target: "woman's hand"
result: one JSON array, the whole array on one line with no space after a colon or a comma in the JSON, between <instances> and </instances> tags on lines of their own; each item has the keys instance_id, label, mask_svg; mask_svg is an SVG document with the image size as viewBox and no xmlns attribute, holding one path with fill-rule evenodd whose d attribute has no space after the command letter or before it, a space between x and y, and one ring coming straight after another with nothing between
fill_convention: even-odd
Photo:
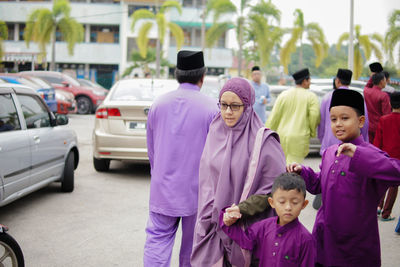
<instances>
[{"instance_id":1,"label":"woman's hand","mask_svg":"<svg viewBox=\"0 0 400 267\"><path fill-rule=\"evenodd\" d=\"M288 164L286 168L287 172L301 174L302 168L301 164L300 164L293 162L295 163Z\"/></svg>"}]
</instances>

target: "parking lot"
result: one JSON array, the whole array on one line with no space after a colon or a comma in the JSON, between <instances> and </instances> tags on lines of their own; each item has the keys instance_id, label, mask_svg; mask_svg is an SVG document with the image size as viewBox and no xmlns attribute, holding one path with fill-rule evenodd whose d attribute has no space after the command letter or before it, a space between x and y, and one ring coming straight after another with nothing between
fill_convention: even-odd
<instances>
[{"instance_id":1,"label":"parking lot","mask_svg":"<svg viewBox=\"0 0 400 267\"><path fill-rule=\"evenodd\" d=\"M12 203L0 209L0 223L10 226L10 232L22 247L25 256L26 266L142 266L143 247L145 239L145 227L147 219L150 178L148 165L140 165L129 163L111 162L111 170L107 173L99 173L94 170L92 163L92 132L94 121L94 115L71 115L69 124L63 127L71 127L77 132L80 152L80 160L78 168L75 173L75 190L71 193L61 193L58 184L52 185ZM400 244L400 236L395 235L393 230L398 220L389 222L379 222L381 236L382 256L382 266L399 266L400 260L399 248ZM307 228L311 230L317 212L309 205L301 214L300 219ZM321 158L317 155L307 157L305 164L317 169ZM178 249L180 234L175 245L171 266L178 266ZM400 213L399 199L393 210L393 215L397 217ZM312 202L313 197L309 193L307 198Z\"/></svg>"}]
</instances>

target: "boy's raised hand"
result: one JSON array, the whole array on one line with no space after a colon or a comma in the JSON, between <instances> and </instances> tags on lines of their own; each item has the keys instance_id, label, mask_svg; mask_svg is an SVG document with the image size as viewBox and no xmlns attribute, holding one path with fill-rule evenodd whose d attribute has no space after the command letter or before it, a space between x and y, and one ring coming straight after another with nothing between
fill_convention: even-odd
<instances>
[{"instance_id":1,"label":"boy's raised hand","mask_svg":"<svg viewBox=\"0 0 400 267\"><path fill-rule=\"evenodd\" d=\"M357 148L357 146L351 143L343 143L345 144L341 144L338 148L336 157L337 156L338 158L341 154L346 155L350 157L353 157L355 152Z\"/></svg>"},{"instance_id":2,"label":"boy's raised hand","mask_svg":"<svg viewBox=\"0 0 400 267\"><path fill-rule=\"evenodd\" d=\"M232 204L232 206L226 209L225 208L225 212L223 216L223 221L226 226L230 226L236 222L242 216L240 212L240 210L238 206L234 204Z\"/></svg>"},{"instance_id":3,"label":"boy's raised hand","mask_svg":"<svg viewBox=\"0 0 400 267\"><path fill-rule=\"evenodd\" d=\"M288 164L286 168L287 172L291 172L292 173L294 172L298 174L301 174L302 168L301 164L297 163L290 163L292 164Z\"/></svg>"}]
</instances>

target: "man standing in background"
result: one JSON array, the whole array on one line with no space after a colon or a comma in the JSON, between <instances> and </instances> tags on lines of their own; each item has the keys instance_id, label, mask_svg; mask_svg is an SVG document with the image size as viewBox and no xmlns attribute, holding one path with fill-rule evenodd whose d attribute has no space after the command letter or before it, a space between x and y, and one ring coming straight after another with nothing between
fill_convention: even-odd
<instances>
[{"instance_id":1,"label":"man standing in background","mask_svg":"<svg viewBox=\"0 0 400 267\"><path fill-rule=\"evenodd\" d=\"M261 82L262 74L261 70L258 66L254 66L252 69L251 77L252 79L251 84L253 87L255 91L255 102L253 106L253 108L256 113L264 124L265 124L266 120L267 120L266 115L266 106L269 101L270 101L269 86L266 84Z\"/></svg>"},{"instance_id":2,"label":"man standing in background","mask_svg":"<svg viewBox=\"0 0 400 267\"><path fill-rule=\"evenodd\" d=\"M391 108L389 95L381 90L387 86L385 75L384 75L382 66L378 61L369 65L371 71L371 75L370 79L364 89L364 97L368 112L369 122L369 142L373 144L374 140L375 132L377 128L380 117L387 114L391 113Z\"/></svg>"},{"instance_id":3,"label":"man standing in background","mask_svg":"<svg viewBox=\"0 0 400 267\"><path fill-rule=\"evenodd\" d=\"M311 80L309 71L307 68L298 71L292 75L296 83L296 87L290 89L282 92L278 97L265 126L271 129L277 131L280 137L281 144L286 158L286 163L289 164L294 162L301 163L307 155L309 151L309 146L310 138L316 136L316 129L320 119L319 103L316 95L309 90Z\"/></svg>"}]
</instances>

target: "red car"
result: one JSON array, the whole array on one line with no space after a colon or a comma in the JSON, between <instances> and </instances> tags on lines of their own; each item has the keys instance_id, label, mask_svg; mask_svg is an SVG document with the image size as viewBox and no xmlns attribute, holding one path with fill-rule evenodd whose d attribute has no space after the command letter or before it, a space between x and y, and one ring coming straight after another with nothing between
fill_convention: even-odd
<instances>
[{"instance_id":1,"label":"red car","mask_svg":"<svg viewBox=\"0 0 400 267\"><path fill-rule=\"evenodd\" d=\"M77 108L76 101L73 94L67 91L62 90L60 89L56 89L55 92L57 103L57 113L62 114L68 114L75 113L77 112Z\"/></svg>"},{"instance_id":2,"label":"red car","mask_svg":"<svg viewBox=\"0 0 400 267\"><path fill-rule=\"evenodd\" d=\"M25 73L33 76L37 76L47 81L52 84L55 88L67 91L72 93L75 97L77 105L77 113L82 114L89 114L94 112L98 106L102 103L108 92L108 91L104 89L81 86L77 80L66 74L60 72L50 71L25 71L21 73Z\"/></svg>"}]
</instances>

